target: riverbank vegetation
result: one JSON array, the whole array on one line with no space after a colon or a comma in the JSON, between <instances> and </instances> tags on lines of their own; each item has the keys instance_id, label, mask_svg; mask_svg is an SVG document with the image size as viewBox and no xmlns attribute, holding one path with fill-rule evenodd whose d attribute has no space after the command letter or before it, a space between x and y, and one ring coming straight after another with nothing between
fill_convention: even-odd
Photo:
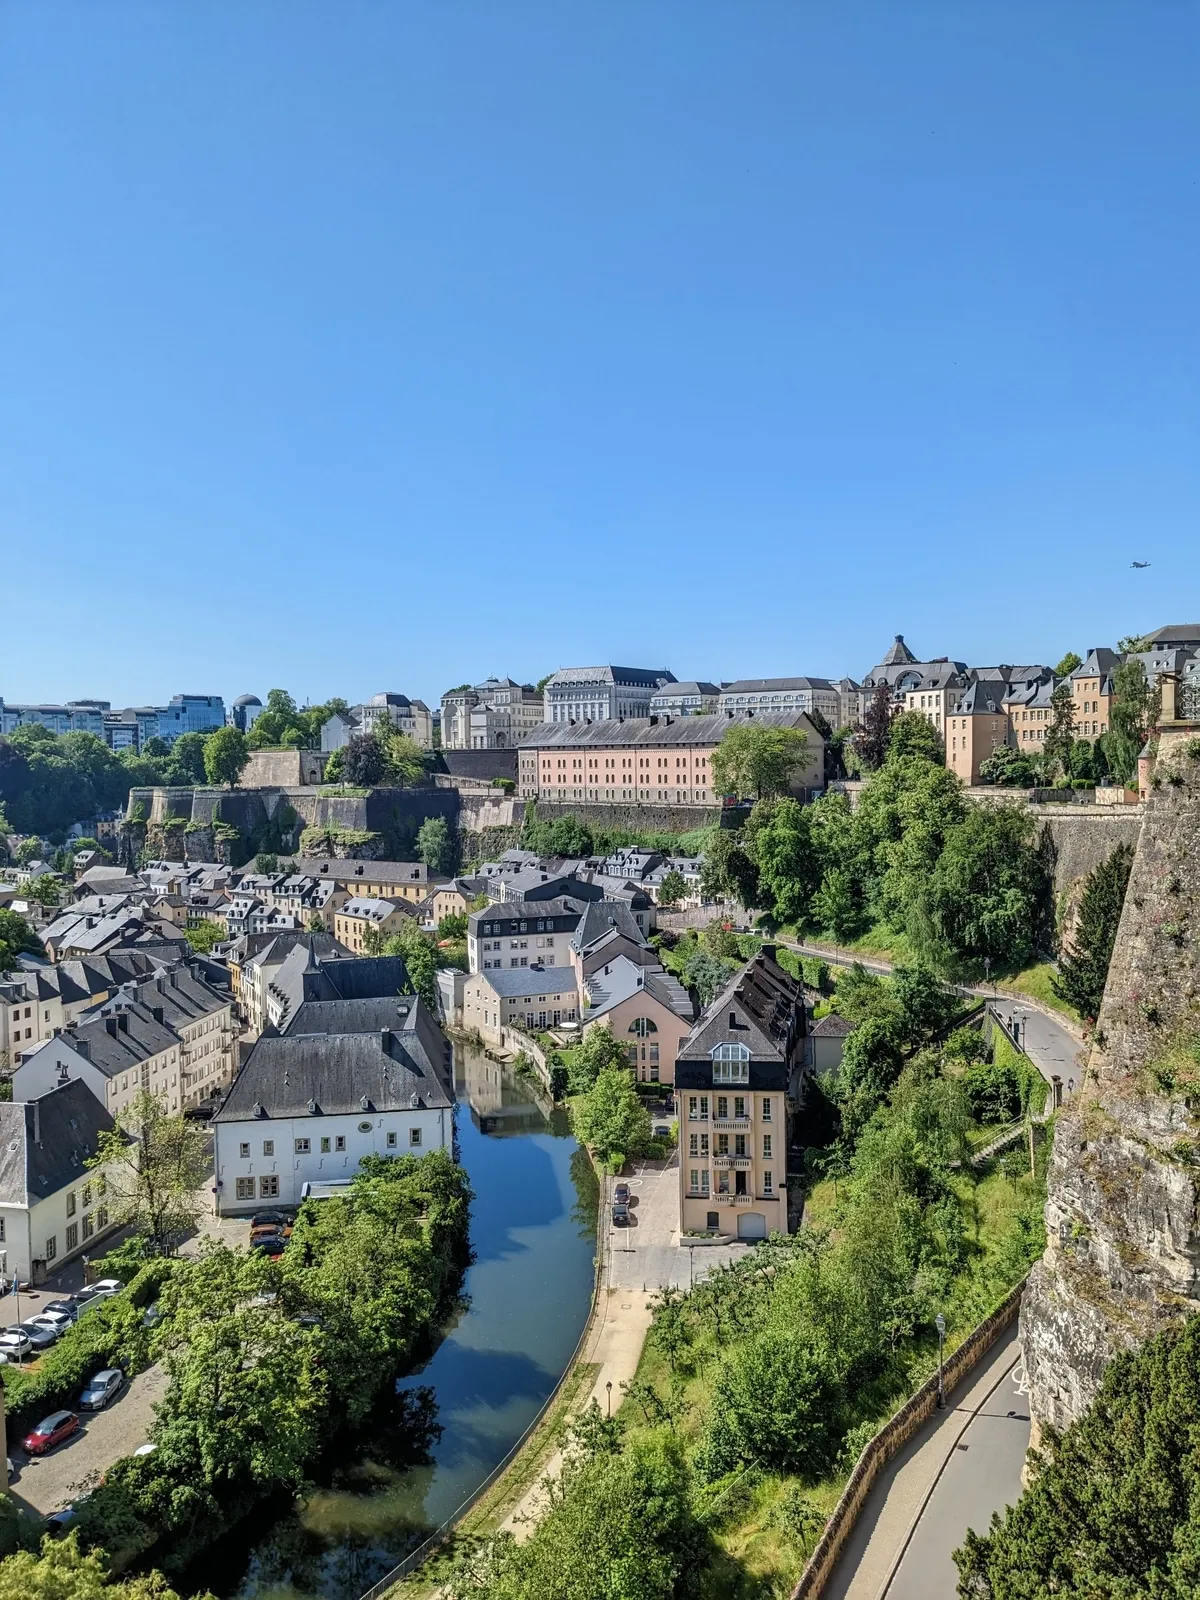
<instances>
[{"instance_id":1,"label":"riverbank vegetation","mask_svg":"<svg viewBox=\"0 0 1200 1600\"><path fill-rule=\"evenodd\" d=\"M128 1372L160 1360L171 1379L150 1431L153 1453L119 1460L79 1506L76 1527L83 1547L105 1550L117 1568L151 1564L180 1575L209 1543L275 1491L301 1491L311 1466L343 1429L362 1425L397 1374L409 1367L456 1289L465 1260L470 1194L466 1174L440 1150L424 1157L367 1158L345 1196L303 1206L281 1259L212 1244L191 1260L159 1258L143 1267L125 1292L72 1328L9 1398L19 1426L74 1398L80 1383L103 1366L121 1364ZM413 1437L431 1438L437 1422L427 1398L419 1393L405 1404ZM144 1315L152 1298L157 1313Z\"/></svg>"},{"instance_id":2,"label":"riverbank vegetation","mask_svg":"<svg viewBox=\"0 0 1200 1600\"><path fill-rule=\"evenodd\" d=\"M980 1071L983 1053L954 1032L940 1045L951 1004L925 972L890 982L859 973L847 985L845 1003L862 1018L856 1034L875 1041L812 1109L811 1138L825 1117L825 1143L809 1162L809 1222L796 1236L774 1238L685 1292L660 1293L640 1367L611 1423L595 1409L580 1421L566 1471L548 1495L546 1515L520 1545L504 1534L464 1554L447 1592L457 1600L540 1600L548 1593L569 1593L583 1600L756 1599L788 1595L858 1453L887 1415L931 1373L936 1361L935 1315L945 1316L952 1347L1022 1278L1043 1247L1044 1139L1031 1176L1025 1146L975 1168L969 1159L977 1111L989 1116L1011 1088L1003 1058L994 1077ZM853 1099L853 1116L841 1120L846 1095Z\"/></svg>"}]
</instances>

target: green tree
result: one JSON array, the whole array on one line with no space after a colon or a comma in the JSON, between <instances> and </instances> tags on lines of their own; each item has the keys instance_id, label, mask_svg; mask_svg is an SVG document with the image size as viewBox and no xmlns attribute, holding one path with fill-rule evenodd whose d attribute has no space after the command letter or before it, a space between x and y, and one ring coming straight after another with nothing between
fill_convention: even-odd
<instances>
[{"instance_id":1,"label":"green tree","mask_svg":"<svg viewBox=\"0 0 1200 1600\"><path fill-rule=\"evenodd\" d=\"M687 894L687 882L678 870L671 868L664 875L659 888L658 903L663 909L674 909Z\"/></svg>"},{"instance_id":2,"label":"green tree","mask_svg":"<svg viewBox=\"0 0 1200 1600\"><path fill-rule=\"evenodd\" d=\"M1055 686L1050 701L1051 719L1042 748L1042 763L1050 775L1068 774L1074 738L1075 712L1070 682L1064 681Z\"/></svg>"},{"instance_id":3,"label":"green tree","mask_svg":"<svg viewBox=\"0 0 1200 1600\"><path fill-rule=\"evenodd\" d=\"M797 770L804 765L808 743L807 735L800 729L752 723L730 725L712 755L712 779L714 790L720 794L762 799L786 794Z\"/></svg>"},{"instance_id":4,"label":"green tree","mask_svg":"<svg viewBox=\"0 0 1200 1600\"><path fill-rule=\"evenodd\" d=\"M831 867L824 874L811 906L812 921L819 930L831 934L838 943L850 941L863 931L864 920L862 904L849 875L839 867Z\"/></svg>"},{"instance_id":5,"label":"green tree","mask_svg":"<svg viewBox=\"0 0 1200 1600\"><path fill-rule=\"evenodd\" d=\"M0 976L17 969L19 955L23 953L40 955L44 954L42 945L29 923L22 915L6 908L0 908Z\"/></svg>"},{"instance_id":6,"label":"green tree","mask_svg":"<svg viewBox=\"0 0 1200 1600\"><path fill-rule=\"evenodd\" d=\"M651 1138L651 1120L640 1099L629 1071L625 1068L608 1067L601 1071L589 1090L572 1104L571 1115L576 1137L596 1151L601 1160L608 1163L619 1153L623 1158L638 1154L645 1149Z\"/></svg>"},{"instance_id":7,"label":"green tree","mask_svg":"<svg viewBox=\"0 0 1200 1600\"><path fill-rule=\"evenodd\" d=\"M821 864L811 838L806 810L794 799L788 797L756 803L746 828L746 847L756 867L759 897L772 912L778 923L802 925L808 918L812 899L821 882Z\"/></svg>"},{"instance_id":8,"label":"green tree","mask_svg":"<svg viewBox=\"0 0 1200 1600\"><path fill-rule=\"evenodd\" d=\"M933 960L977 966L986 957L999 966L1023 967L1032 956L1047 904L1049 886L1045 867L1033 843L1034 823L1025 810L1009 807L974 808L947 833L943 850L920 895L927 950Z\"/></svg>"},{"instance_id":9,"label":"green tree","mask_svg":"<svg viewBox=\"0 0 1200 1600\"><path fill-rule=\"evenodd\" d=\"M174 786L201 785L206 782L206 770L204 758L205 734L198 732L188 732L180 736L169 750L165 781Z\"/></svg>"},{"instance_id":10,"label":"green tree","mask_svg":"<svg viewBox=\"0 0 1200 1600\"><path fill-rule=\"evenodd\" d=\"M1104 991L1133 861L1133 847L1122 843L1088 875L1080 903L1078 919L1069 948L1060 958L1058 974L1051 980L1055 993L1075 1008L1081 1016L1093 1020L1097 1017Z\"/></svg>"},{"instance_id":11,"label":"green tree","mask_svg":"<svg viewBox=\"0 0 1200 1600\"><path fill-rule=\"evenodd\" d=\"M1041 1448L1031 1456L1032 1481L1013 1507L993 1516L988 1533L969 1532L955 1558L959 1572L958 1594L977 1600L1013 1600L1054 1595L1100 1600L1153 1595L1158 1600L1193 1600L1200 1587L1200 1463L1194 1443L1200 1432L1200 1317L1192 1316L1158 1334L1135 1353L1118 1354L1108 1366L1093 1404L1063 1435L1046 1428Z\"/></svg>"},{"instance_id":12,"label":"green tree","mask_svg":"<svg viewBox=\"0 0 1200 1600\"><path fill-rule=\"evenodd\" d=\"M61 903L63 886L60 880L52 874L47 873L40 875L25 885L22 892L27 899L34 901L47 909L58 907Z\"/></svg>"},{"instance_id":13,"label":"green tree","mask_svg":"<svg viewBox=\"0 0 1200 1600\"><path fill-rule=\"evenodd\" d=\"M1053 670L1055 678L1066 678L1077 668L1082 665L1082 659L1075 651L1068 651Z\"/></svg>"},{"instance_id":14,"label":"green tree","mask_svg":"<svg viewBox=\"0 0 1200 1600\"><path fill-rule=\"evenodd\" d=\"M1027 756L1012 746L1000 745L980 765L980 780L982 784L1010 787L1033 787L1037 777L1032 761Z\"/></svg>"},{"instance_id":15,"label":"green tree","mask_svg":"<svg viewBox=\"0 0 1200 1600\"><path fill-rule=\"evenodd\" d=\"M705 853L701 874L701 892L710 899L733 900L747 909L757 904L759 894L757 870L740 833L726 830L718 830L714 834Z\"/></svg>"},{"instance_id":16,"label":"green tree","mask_svg":"<svg viewBox=\"0 0 1200 1600\"><path fill-rule=\"evenodd\" d=\"M432 1013L437 1015L437 953L435 939L421 931L414 921L407 921L399 932L388 937L382 944L379 953L401 956L404 961L411 992L417 994Z\"/></svg>"},{"instance_id":17,"label":"green tree","mask_svg":"<svg viewBox=\"0 0 1200 1600\"><path fill-rule=\"evenodd\" d=\"M916 757L940 764L944 761L945 754L943 742L933 725L920 711L902 711L892 719L888 733L888 759L907 757Z\"/></svg>"},{"instance_id":18,"label":"green tree","mask_svg":"<svg viewBox=\"0 0 1200 1600\"><path fill-rule=\"evenodd\" d=\"M169 1114L159 1096L141 1090L130 1104L117 1113L112 1130L100 1134L96 1155L86 1164L105 1172L111 1218L117 1225L131 1228L146 1239L149 1254L164 1255L174 1253L205 1207L200 1191L209 1173L207 1129L179 1115Z\"/></svg>"},{"instance_id":19,"label":"green tree","mask_svg":"<svg viewBox=\"0 0 1200 1600\"><path fill-rule=\"evenodd\" d=\"M468 932L469 920L466 912L459 913L448 913L440 918L437 928L438 939L453 940L466 939Z\"/></svg>"},{"instance_id":20,"label":"green tree","mask_svg":"<svg viewBox=\"0 0 1200 1600\"><path fill-rule=\"evenodd\" d=\"M439 816L432 816L425 819L418 830L416 842L418 857L432 872L443 873L449 872L453 863L454 843L445 819Z\"/></svg>"},{"instance_id":21,"label":"green tree","mask_svg":"<svg viewBox=\"0 0 1200 1600\"><path fill-rule=\"evenodd\" d=\"M200 954L208 954L227 937L219 923L205 919L184 929L184 936L193 952Z\"/></svg>"},{"instance_id":22,"label":"green tree","mask_svg":"<svg viewBox=\"0 0 1200 1600\"><path fill-rule=\"evenodd\" d=\"M216 785L225 784L232 788L236 787L238 779L249 759L249 750L246 737L240 730L232 726L226 726L216 730L206 738L204 749L205 770L209 783Z\"/></svg>"},{"instance_id":23,"label":"green tree","mask_svg":"<svg viewBox=\"0 0 1200 1600\"><path fill-rule=\"evenodd\" d=\"M1143 663L1135 658L1123 662L1114 669L1112 681L1113 697L1109 715L1109 729L1104 741L1104 751L1113 777L1120 783L1131 786L1136 778L1138 757L1158 716L1158 694L1148 681Z\"/></svg>"},{"instance_id":24,"label":"green tree","mask_svg":"<svg viewBox=\"0 0 1200 1600\"><path fill-rule=\"evenodd\" d=\"M569 1050L569 1093L581 1094L591 1089L602 1072L614 1069L629 1069L629 1059L626 1048L616 1039L607 1025L597 1025L588 1029L580 1042Z\"/></svg>"},{"instance_id":25,"label":"green tree","mask_svg":"<svg viewBox=\"0 0 1200 1600\"><path fill-rule=\"evenodd\" d=\"M23 1549L0 1562L0 1600L179 1600L177 1593L158 1572L122 1579L109 1577L107 1558L100 1550L81 1551L77 1534L73 1530L59 1542L48 1535L43 1538L39 1553ZM198 1596L194 1600L212 1600L212 1595Z\"/></svg>"},{"instance_id":26,"label":"green tree","mask_svg":"<svg viewBox=\"0 0 1200 1600\"><path fill-rule=\"evenodd\" d=\"M771 1327L740 1343L725 1355L714 1381L713 1414L738 1462L757 1462L771 1471L796 1473L813 1482L830 1463L843 1420L845 1398L841 1376L826 1350Z\"/></svg>"},{"instance_id":27,"label":"green tree","mask_svg":"<svg viewBox=\"0 0 1200 1600\"><path fill-rule=\"evenodd\" d=\"M354 786L373 787L381 785L388 775L388 752L385 739L377 733L353 734L342 749L341 774L344 781Z\"/></svg>"},{"instance_id":28,"label":"green tree","mask_svg":"<svg viewBox=\"0 0 1200 1600\"><path fill-rule=\"evenodd\" d=\"M94 838L89 836L84 836L73 841L69 846L69 850L72 857L83 852L90 851L97 855L101 864L113 864L113 855Z\"/></svg>"}]
</instances>

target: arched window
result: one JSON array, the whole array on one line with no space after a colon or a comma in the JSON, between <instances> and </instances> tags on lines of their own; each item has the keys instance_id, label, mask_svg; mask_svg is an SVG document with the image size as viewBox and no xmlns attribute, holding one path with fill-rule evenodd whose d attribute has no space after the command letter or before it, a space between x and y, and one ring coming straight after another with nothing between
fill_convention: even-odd
<instances>
[{"instance_id":1,"label":"arched window","mask_svg":"<svg viewBox=\"0 0 1200 1600\"><path fill-rule=\"evenodd\" d=\"M630 1025L628 1032L642 1038L658 1032L656 1023L648 1018L638 1017Z\"/></svg>"},{"instance_id":2,"label":"arched window","mask_svg":"<svg viewBox=\"0 0 1200 1600\"><path fill-rule=\"evenodd\" d=\"M751 1053L746 1045L739 1043L722 1043L714 1048L711 1053L713 1064L713 1083L749 1083L749 1064Z\"/></svg>"},{"instance_id":3,"label":"arched window","mask_svg":"<svg viewBox=\"0 0 1200 1600\"><path fill-rule=\"evenodd\" d=\"M714 1048L711 1054L714 1061L749 1061L751 1053L750 1049L742 1043L722 1043Z\"/></svg>"}]
</instances>

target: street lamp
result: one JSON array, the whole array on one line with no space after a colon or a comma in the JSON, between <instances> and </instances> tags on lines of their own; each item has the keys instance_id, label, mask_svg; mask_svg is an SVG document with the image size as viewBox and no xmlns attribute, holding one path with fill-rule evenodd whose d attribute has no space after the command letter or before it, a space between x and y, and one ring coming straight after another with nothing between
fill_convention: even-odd
<instances>
[{"instance_id":1,"label":"street lamp","mask_svg":"<svg viewBox=\"0 0 1200 1600\"><path fill-rule=\"evenodd\" d=\"M944 1409L945 1405L943 1374L943 1352L946 1323L944 1315L939 1312L934 1320L938 1336L938 1390L937 1405L938 1409Z\"/></svg>"},{"instance_id":2,"label":"street lamp","mask_svg":"<svg viewBox=\"0 0 1200 1600\"><path fill-rule=\"evenodd\" d=\"M607 1414L609 1419L611 1419L611 1393L613 1385L611 1380L606 1382L607 1402Z\"/></svg>"}]
</instances>

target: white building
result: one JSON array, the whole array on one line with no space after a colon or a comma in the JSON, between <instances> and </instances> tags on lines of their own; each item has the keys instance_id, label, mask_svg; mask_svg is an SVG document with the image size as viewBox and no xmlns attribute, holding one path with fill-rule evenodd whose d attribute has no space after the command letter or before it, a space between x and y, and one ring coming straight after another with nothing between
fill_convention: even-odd
<instances>
[{"instance_id":1,"label":"white building","mask_svg":"<svg viewBox=\"0 0 1200 1600\"><path fill-rule=\"evenodd\" d=\"M493 904L468 916L468 965L470 973L506 969L520 969L535 965L550 967L569 965L571 942L581 922L584 905L567 897L558 896L544 901L517 900Z\"/></svg>"},{"instance_id":2,"label":"white building","mask_svg":"<svg viewBox=\"0 0 1200 1600\"><path fill-rule=\"evenodd\" d=\"M370 1032L270 1037L259 1039L225 1102L213 1120L218 1214L250 1213L263 1204L299 1205L305 1183L344 1182L354 1177L365 1155L422 1154L433 1149L453 1148L453 1103L445 1081L443 1064L434 1060L412 1013L421 1007L419 1001L405 1008L413 1025Z\"/></svg>"},{"instance_id":3,"label":"white building","mask_svg":"<svg viewBox=\"0 0 1200 1600\"><path fill-rule=\"evenodd\" d=\"M31 1101L0 1102L0 1275L19 1275L22 1281L39 1282L80 1252L95 1253L97 1242L114 1228L107 1201L108 1185L105 1173L87 1168L86 1162L96 1154L100 1135L113 1127L113 1119L84 1083L76 1080L58 1084Z\"/></svg>"},{"instance_id":4,"label":"white building","mask_svg":"<svg viewBox=\"0 0 1200 1600\"><path fill-rule=\"evenodd\" d=\"M450 691L441 698L441 742L444 749L494 749L515 748L522 738L544 719L544 698L532 686L519 684L510 678L491 678L478 685Z\"/></svg>"},{"instance_id":5,"label":"white building","mask_svg":"<svg viewBox=\"0 0 1200 1600\"><path fill-rule=\"evenodd\" d=\"M767 711L819 711L833 727L839 726L842 709L842 697L838 686L827 679L814 677L785 678L738 680L725 686L720 695L719 710L732 714Z\"/></svg>"},{"instance_id":6,"label":"white building","mask_svg":"<svg viewBox=\"0 0 1200 1600\"><path fill-rule=\"evenodd\" d=\"M433 721L431 712L425 703L394 692L381 692L371 697L369 701L351 708L346 714L335 713L321 727L321 750L329 753L346 745L353 736L386 731L388 725L411 738L423 749L432 748Z\"/></svg>"},{"instance_id":7,"label":"white building","mask_svg":"<svg viewBox=\"0 0 1200 1600\"><path fill-rule=\"evenodd\" d=\"M650 702L657 690L676 681L674 675L665 669L643 669L607 665L603 666L561 669L548 679L544 692L544 715L547 722L592 722L621 718L644 718L650 716Z\"/></svg>"}]
</instances>

